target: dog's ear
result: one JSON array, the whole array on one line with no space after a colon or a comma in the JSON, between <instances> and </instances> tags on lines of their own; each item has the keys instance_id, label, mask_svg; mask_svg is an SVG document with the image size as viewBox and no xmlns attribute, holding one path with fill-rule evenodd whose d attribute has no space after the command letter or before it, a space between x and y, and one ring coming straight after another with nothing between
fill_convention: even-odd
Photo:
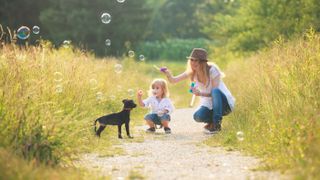
<instances>
[{"instance_id":1,"label":"dog's ear","mask_svg":"<svg viewBox=\"0 0 320 180\"><path fill-rule=\"evenodd\" d=\"M122 102L124 103L128 101L127 99L123 99Z\"/></svg>"}]
</instances>

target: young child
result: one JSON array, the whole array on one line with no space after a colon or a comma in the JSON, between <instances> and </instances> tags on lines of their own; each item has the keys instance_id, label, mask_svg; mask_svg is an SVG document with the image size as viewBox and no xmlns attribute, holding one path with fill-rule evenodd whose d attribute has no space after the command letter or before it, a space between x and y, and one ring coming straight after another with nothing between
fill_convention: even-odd
<instances>
[{"instance_id":1,"label":"young child","mask_svg":"<svg viewBox=\"0 0 320 180\"><path fill-rule=\"evenodd\" d=\"M169 128L170 114L173 110L174 108L169 98L169 93L167 84L166 80L162 79L155 79L151 84L149 92L149 97L146 99L142 100L142 96L143 94L142 90L139 90L137 96L139 105L143 107L147 107L150 108L150 113L148 113L145 117L146 122L149 126L149 127L146 131L151 133L155 132L155 125L162 125L164 128L165 133L169 134L170 132L171 134L171 129Z\"/></svg>"}]
</instances>

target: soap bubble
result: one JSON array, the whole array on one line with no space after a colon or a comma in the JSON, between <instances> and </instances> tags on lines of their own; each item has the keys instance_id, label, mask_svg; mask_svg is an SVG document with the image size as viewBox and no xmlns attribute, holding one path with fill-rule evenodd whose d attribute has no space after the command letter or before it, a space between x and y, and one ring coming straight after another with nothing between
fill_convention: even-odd
<instances>
[{"instance_id":1,"label":"soap bubble","mask_svg":"<svg viewBox=\"0 0 320 180\"><path fill-rule=\"evenodd\" d=\"M122 90L122 86L121 85L117 85L117 90L120 91Z\"/></svg>"},{"instance_id":2,"label":"soap bubble","mask_svg":"<svg viewBox=\"0 0 320 180\"><path fill-rule=\"evenodd\" d=\"M122 65L120 64L115 64L114 68L116 73L118 73L118 74L122 72Z\"/></svg>"},{"instance_id":3,"label":"soap bubble","mask_svg":"<svg viewBox=\"0 0 320 180\"><path fill-rule=\"evenodd\" d=\"M129 57L131 57L131 58L135 56L135 55L134 51L130 50L128 53Z\"/></svg>"},{"instance_id":4,"label":"soap bubble","mask_svg":"<svg viewBox=\"0 0 320 180\"><path fill-rule=\"evenodd\" d=\"M116 98L114 95L110 95L110 99L113 100L117 99Z\"/></svg>"},{"instance_id":5,"label":"soap bubble","mask_svg":"<svg viewBox=\"0 0 320 180\"><path fill-rule=\"evenodd\" d=\"M111 15L108 13L104 13L101 15L101 19L102 23L107 24L111 22Z\"/></svg>"},{"instance_id":6,"label":"soap bubble","mask_svg":"<svg viewBox=\"0 0 320 180\"><path fill-rule=\"evenodd\" d=\"M128 93L130 97L133 97L134 95L134 90L132 89L128 89Z\"/></svg>"},{"instance_id":7,"label":"soap bubble","mask_svg":"<svg viewBox=\"0 0 320 180\"><path fill-rule=\"evenodd\" d=\"M117 2L122 3L126 2L124 1L126 0L117 0Z\"/></svg>"},{"instance_id":8,"label":"soap bubble","mask_svg":"<svg viewBox=\"0 0 320 180\"><path fill-rule=\"evenodd\" d=\"M64 40L63 43L63 47L65 48L69 48L71 44L71 40Z\"/></svg>"},{"instance_id":9,"label":"soap bubble","mask_svg":"<svg viewBox=\"0 0 320 180\"><path fill-rule=\"evenodd\" d=\"M106 39L105 42L106 46L110 46L111 44L111 40L110 39Z\"/></svg>"},{"instance_id":10,"label":"soap bubble","mask_svg":"<svg viewBox=\"0 0 320 180\"><path fill-rule=\"evenodd\" d=\"M54 75L54 81L59 82L61 82L63 79L63 74L60 72L55 72Z\"/></svg>"},{"instance_id":11,"label":"soap bubble","mask_svg":"<svg viewBox=\"0 0 320 180\"><path fill-rule=\"evenodd\" d=\"M101 92L97 92L96 95L96 99L99 101L103 99L103 93Z\"/></svg>"},{"instance_id":12,"label":"soap bubble","mask_svg":"<svg viewBox=\"0 0 320 180\"><path fill-rule=\"evenodd\" d=\"M63 89L63 86L61 85L57 85L56 88L56 93L62 93Z\"/></svg>"},{"instance_id":13,"label":"soap bubble","mask_svg":"<svg viewBox=\"0 0 320 180\"><path fill-rule=\"evenodd\" d=\"M139 55L139 59L140 61L144 61L145 59L144 55Z\"/></svg>"},{"instance_id":14,"label":"soap bubble","mask_svg":"<svg viewBox=\"0 0 320 180\"><path fill-rule=\"evenodd\" d=\"M238 140L241 141L245 140L244 139L244 133L242 131L238 131L236 135Z\"/></svg>"},{"instance_id":15,"label":"soap bubble","mask_svg":"<svg viewBox=\"0 0 320 180\"><path fill-rule=\"evenodd\" d=\"M21 26L17 31L17 37L22 40L23 40L27 39L30 35L30 29L26 26Z\"/></svg>"},{"instance_id":16,"label":"soap bubble","mask_svg":"<svg viewBox=\"0 0 320 180\"><path fill-rule=\"evenodd\" d=\"M95 79L90 79L89 81L91 89L96 89L98 84L97 80Z\"/></svg>"},{"instance_id":17,"label":"soap bubble","mask_svg":"<svg viewBox=\"0 0 320 180\"><path fill-rule=\"evenodd\" d=\"M32 30L33 28L33 31L34 34L39 34L40 32L40 27L38 26L33 26Z\"/></svg>"}]
</instances>

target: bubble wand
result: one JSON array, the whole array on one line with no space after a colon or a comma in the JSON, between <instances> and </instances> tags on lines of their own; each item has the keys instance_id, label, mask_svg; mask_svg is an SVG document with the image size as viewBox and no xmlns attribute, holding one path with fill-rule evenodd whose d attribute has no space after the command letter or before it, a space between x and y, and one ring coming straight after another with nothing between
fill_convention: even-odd
<instances>
[{"instance_id":1,"label":"bubble wand","mask_svg":"<svg viewBox=\"0 0 320 180\"><path fill-rule=\"evenodd\" d=\"M192 107L193 107L196 95L195 97L195 94L193 94L192 97L191 101L189 106ZM192 93L193 93L193 90L191 89L195 87L195 82L192 82L190 86L189 92Z\"/></svg>"},{"instance_id":2,"label":"bubble wand","mask_svg":"<svg viewBox=\"0 0 320 180\"><path fill-rule=\"evenodd\" d=\"M159 68L158 66L154 65L153 66L154 68L160 71L165 72L167 69L168 68L164 67Z\"/></svg>"}]
</instances>

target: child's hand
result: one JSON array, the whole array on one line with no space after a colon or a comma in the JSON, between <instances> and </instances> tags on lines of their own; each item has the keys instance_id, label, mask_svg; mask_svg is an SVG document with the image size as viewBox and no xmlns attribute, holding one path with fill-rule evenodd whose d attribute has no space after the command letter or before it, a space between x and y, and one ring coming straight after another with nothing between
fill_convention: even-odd
<instances>
[{"instance_id":1,"label":"child's hand","mask_svg":"<svg viewBox=\"0 0 320 180\"><path fill-rule=\"evenodd\" d=\"M141 96L142 98L143 92L142 90L138 90L137 95L140 99Z\"/></svg>"},{"instance_id":2,"label":"child's hand","mask_svg":"<svg viewBox=\"0 0 320 180\"><path fill-rule=\"evenodd\" d=\"M158 117L159 116L162 116L166 113L164 111L160 110L157 112Z\"/></svg>"},{"instance_id":3,"label":"child's hand","mask_svg":"<svg viewBox=\"0 0 320 180\"><path fill-rule=\"evenodd\" d=\"M169 111L165 109L166 110L159 110L157 113L158 116L163 116L163 115L168 113Z\"/></svg>"}]
</instances>

